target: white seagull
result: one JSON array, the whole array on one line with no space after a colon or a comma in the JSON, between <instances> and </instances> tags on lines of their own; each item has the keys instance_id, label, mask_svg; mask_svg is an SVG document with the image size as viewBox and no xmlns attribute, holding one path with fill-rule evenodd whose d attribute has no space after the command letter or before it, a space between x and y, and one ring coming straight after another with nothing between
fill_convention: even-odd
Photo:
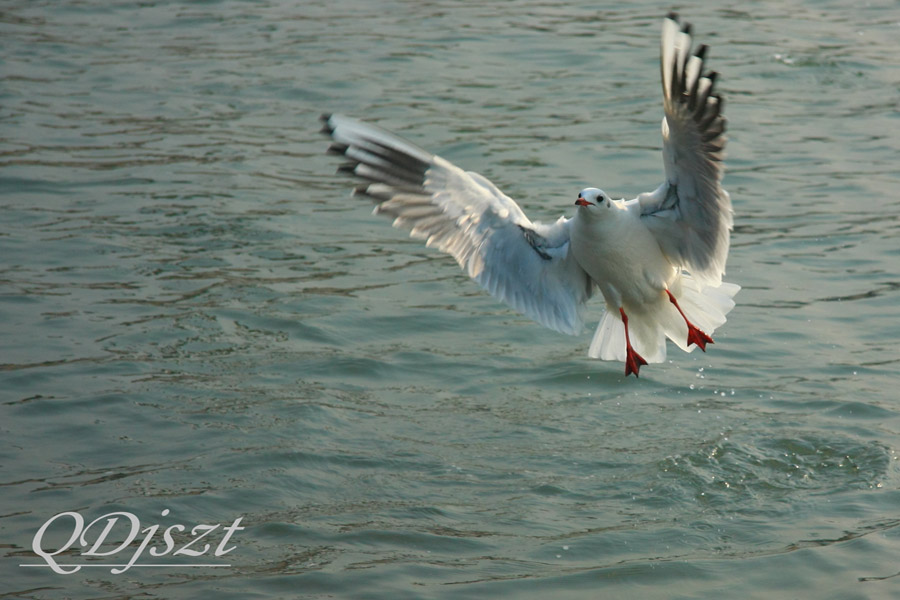
<instances>
[{"instance_id":1,"label":"white seagull","mask_svg":"<svg viewBox=\"0 0 900 600\"><path fill-rule=\"evenodd\" d=\"M725 123L722 98L713 90L717 73L703 71L707 45L692 52L691 26L681 26L676 14L670 13L662 24L661 63L664 114L662 128L665 180L656 190L629 200L612 200L602 189L586 188L577 195L575 216L547 224L531 221L517 204L482 175L464 170L381 128L341 115L325 115L323 132L334 138L328 151L351 160L338 169L367 181L353 191L376 202L375 213L392 217L394 226L453 256L467 274L494 296L547 327L573 336L582 332L584 305L598 287L607 305L588 350L589 357L625 362L625 375L639 375L640 365L665 361L667 337L686 352L713 343L711 334L725 322L740 286L722 281L734 219L729 195L721 186Z\"/></svg>"}]
</instances>

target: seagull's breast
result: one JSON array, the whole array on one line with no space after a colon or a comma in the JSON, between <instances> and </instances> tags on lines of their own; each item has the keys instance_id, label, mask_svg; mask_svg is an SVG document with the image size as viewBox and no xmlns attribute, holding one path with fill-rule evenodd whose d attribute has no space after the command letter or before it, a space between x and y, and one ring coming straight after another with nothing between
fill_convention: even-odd
<instances>
[{"instance_id":1,"label":"seagull's breast","mask_svg":"<svg viewBox=\"0 0 900 600\"><path fill-rule=\"evenodd\" d=\"M600 288L607 303L614 306L631 305L641 305L656 301L660 294L675 277L676 269L664 256L654 236L641 221L636 212L613 206L582 209L594 211L593 215L576 214L571 235L571 247L574 258Z\"/></svg>"}]
</instances>

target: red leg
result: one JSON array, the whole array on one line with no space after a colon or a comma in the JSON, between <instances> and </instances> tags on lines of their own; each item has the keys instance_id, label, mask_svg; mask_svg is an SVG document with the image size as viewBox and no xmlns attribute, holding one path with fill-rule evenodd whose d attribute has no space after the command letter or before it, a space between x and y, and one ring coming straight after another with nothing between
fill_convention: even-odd
<instances>
[{"instance_id":1,"label":"red leg","mask_svg":"<svg viewBox=\"0 0 900 600\"><path fill-rule=\"evenodd\" d=\"M667 289L666 290L670 301L676 308L686 323L688 328L688 345L695 344L698 346L705 352L706 344L715 344L712 338L692 324L687 318L678 304L673 294Z\"/></svg>"},{"instance_id":2,"label":"red leg","mask_svg":"<svg viewBox=\"0 0 900 600\"><path fill-rule=\"evenodd\" d=\"M623 308L620 307L619 311L623 321L625 329L626 346L625 377L634 372L636 378L639 377L639 369L641 365L647 365L646 360L637 353L631 345L628 327L628 319Z\"/></svg>"}]
</instances>

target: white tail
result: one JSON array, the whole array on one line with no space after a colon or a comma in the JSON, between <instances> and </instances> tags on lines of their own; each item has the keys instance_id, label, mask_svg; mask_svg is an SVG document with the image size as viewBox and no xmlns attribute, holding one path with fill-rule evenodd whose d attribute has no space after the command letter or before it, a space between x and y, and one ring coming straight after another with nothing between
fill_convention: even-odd
<instances>
[{"instance_id":1,"label":"white tail","mask_svg":"<svg viewBox=\"0 0 900 600\"><path fill-rule=\"evenodd\" d=\"M666 359L666 337L670 339L683 350L690 352L697 346L687 346L688 329L685 321L661 290L659 302L635 307L624 306L628 318L630 339L635 351L649 363L660 363ZM687 273L683 273L670 288L687 318L697 327L709 335L726 322L726 315L736 305L732 298L741 289L739 285L724 282L716 287L703 286ZM607 308L593 337L588 353L590 357L605 360L626 361L625 328L617 309Z\"/></svg>"}]
</instances>

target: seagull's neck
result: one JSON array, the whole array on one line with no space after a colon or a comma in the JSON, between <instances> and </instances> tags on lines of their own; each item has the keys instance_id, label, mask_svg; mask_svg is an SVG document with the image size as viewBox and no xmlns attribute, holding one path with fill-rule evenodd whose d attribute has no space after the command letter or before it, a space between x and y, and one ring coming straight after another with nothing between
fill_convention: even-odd
<instances>
[{"instance_id":1,"label":"seagull's neck","mask_svg":"<svg viewBox=\"0 0 900 600\"><path fill-rule=\"evenodd\" d=\"M599 226L606 223L610 223L614 222L621 211L613 205L609 207L604 206L584 207L579 207L576 213L575 218L583 224L587 226Z\"/></svg>"}]
</instances>

